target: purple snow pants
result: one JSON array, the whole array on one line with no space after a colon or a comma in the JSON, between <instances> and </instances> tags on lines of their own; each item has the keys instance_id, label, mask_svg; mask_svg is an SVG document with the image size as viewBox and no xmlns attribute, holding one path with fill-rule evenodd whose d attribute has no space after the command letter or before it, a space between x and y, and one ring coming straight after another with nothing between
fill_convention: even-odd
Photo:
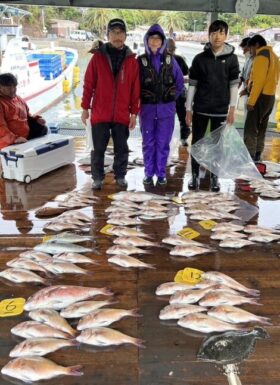
<instances>
[{"instance_id":1,"label":"purple snow pants","mask_svg":"<svg viewBox=\"0 0 280 385\"><path fill-rule=\"evenodd\" d=\"M152 177L155 175L158 177L165 177L166 173L166 166L170 150L169 145L171 141L174 128L175 120L175 114L174 116L162 118L153 118L147 119L146 117L143 119L140 118L140 124L142 135L143 142L142 143L143 155L144 159L145 175L147 177Z\"/></svg>"}]
</instances>

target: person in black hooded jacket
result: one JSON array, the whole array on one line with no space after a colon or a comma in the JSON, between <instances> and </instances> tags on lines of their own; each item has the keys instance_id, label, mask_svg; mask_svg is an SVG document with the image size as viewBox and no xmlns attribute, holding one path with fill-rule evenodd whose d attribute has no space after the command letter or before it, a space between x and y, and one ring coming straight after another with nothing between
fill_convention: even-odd
<instances>
[{"instance_id":1,"label":"person in black hooded jacket","mask_svg":"<svg viewBox=\"0 0 280 385\"><path fill-rule=\"evenodd\" d=\"M189 88L186 107L187 111L186 116L186 122L189 127L192 123L192 145L204 137L210 121L210 130L213 131L222 125L225 121L229 124L233 124L235 108L238 93L239 75L239 68L238 59L234 52L234 47L229 44L225 43L228 32L228 25L224 21L216 20L209 26L209 41L206 45L203 52L195 56L190 69L189 78ZM192 177L189 183L189 189L196 190L199 186L199 165L192 156ZM212 191L218 192L220 189L219 181L216 175L211 174L210 186Z\"/></svg>"}]
</instances>

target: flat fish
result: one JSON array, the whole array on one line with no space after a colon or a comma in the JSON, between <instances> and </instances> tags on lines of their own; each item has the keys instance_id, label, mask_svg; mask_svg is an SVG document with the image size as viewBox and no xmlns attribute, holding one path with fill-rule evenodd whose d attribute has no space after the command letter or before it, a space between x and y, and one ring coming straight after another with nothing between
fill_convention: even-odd
<instances>
[{"instance_id":1,"label":"flat fish","mask_svg":"<svg viewBox=\"0 0 280 385\"><path fill-rule=\"evenodd\" d=\"M225 305L221 305L211 309L208 311L208 315L219 319L226 322L235 323L247 323L252 322L259 323L267 325L272 325L270 319L266 317L258 316L254 314L239 308L233 306Z\"/></svg>"},{"instance_id":2,"label":"flat fish","mask_svg":"<svg viewBox=\"0 0 280 385\"><path fill-rule=\"evenodd\" d=\"M82 330L90 328L99 327L105 327L110 325L115 322L116 322L125 317L139 317L138 309L127 310L123 309L116 309L109 308L105 309L99 309L81 318L77 326L77 330Z\"/></svg>"},{"instance_id":3,"label":"flat fish","mask_svg":"<svg viewBox=\"0 0 280 385\"><path fill-rule=\"evenodd\" d=\"M178 320L177 324L182 327L198 331L204 333L220 332L224 331L233 330L242 330L241 326L231 324L217 319L201 313L195 313L183 317Z\"/></svg>"},{"instance_id":4,"label":"flat fish","mask_svg":"<svg viewBox=\"0 0 280 385\"><path fill-rule=\"evenodd\" d=\"M53 260L56 261L60 261L73 263L84 264L82 263L96 264L97 262L90 258L78 253L68 252L64 252L66 253L54 254L53 256Z\"/></svg>"},{"instance_id":5,"label":"flat fish","mask_svg":"<svg viewBox=\"0 0 280 385\"><path fill-rule=\"evenodd\" d=\"M23 269L15 268L10 268L0 272L0 277L4 278L10 281L17 283L22 283L31 282L38 283L47 284L47 281L43 278L41 277L37 274L31 271Z\"/></svg>"},{"instance_id":6,"label":"flat fish","mask_svg":"<svg viewBox=\"0 0 280 385\"><path fill-rule=\"evenodd\" d=\"M112 293L109 289L105 288L98 288L77 286L67 285L59 285L57 286L51 286L41 290L35 293L30 297L29 297L24 306L24 310L28 311L45 308L49 308L57 310L63 309L72 304L79 301L86 300L93 297L97 295L112 295Z\"/></svg>"},{"instance_id":7,"label":"flat fish","mask_svg":"<svg viewBox=\"0 0 280 385\"><path fill-rule=\"evenodd\" d=\"M132 344L139 347L143 347L143 340L129 336L118 331L113 329L102 327L97 328L92 328L84 330L81 333L77 338L79 342L91 345L99 346L103 347L106 346L126 344Z\"/></svg>"},{"instance_id":8,"label":"flat fish","mask_svg":"<svg viewBox=\"0 0 280 385\"><path fill-rule=\"evenodd\" d=\"M55 260L52 262L48 262L44 263L45 269L54 274L88 274L90 273L86 270L70 262L56 261Z\"/></svg>"},{"instance_id":9,"label":"flat fish","mask_svg":"<svg viewBox=\"0 0 280 385\"><path fill-rule=\"evenodd\" d=\"M207 294L199 301L199 305L203 306L210 307L222 305L232 305L232 306L236 305L247 304L260 305L256 300L256 299L241 296L241 295L227 293L219 292L211 292Z\"/></svg>"},{"instance_id":10,"label":"flat fish","mask_svg":"<svg viewBox=\"0 0 280 385\"><path fill-rule=\"evenodd\" d=\"M65 243L47 243L49 242L45 243L39 244L34 247L34 250L37 251L44 252L50 254L58 254L64 252L72 252L81 253L90 252L93 250L90 248L86 248L75 244Z\"/></svg>"},{"instance_id":11,"label":"flat fish","mask_svg":"<svg viewBox=\"0 0 280 385\"><path fill-rule=\"evenodd\" d=\"M238 291L244 292L252 296L258 296L259 294L259 290L251 289L240 283L234 279L223 273L216 271L209 271L202 274L202 278L208 280L213 281L217 283L225 285L234 289Z\"/></svg>"},{"instance_id":12,"label":"flat fish","mask_svg":"<svg viewBox=\"0 0 280 385\"><path fill-rule=\"evenodd\" d=\"M243 239L230 238L220 242L219 245L220 247L231 248L237 248L235 249L246 247L244 246L249 246L255 244L254 242L244 239Z\"/></svg>"},{"instance_id":13,"label":"flat fish","mask_svg":"<svg viewBox=\"0 0 280 385\"><path fill-rule=\"evenodd\" d=\"M61 214L67 210L67 208L61 207L44 207L37 209L35 212L35 216L39 218L52 217L56 216Z\"/></svg>"},{"instance_id":14,"label":"flat fish","mask_svg":"<svg viewBox=\"0 0 280 385\"><path fill-rule=\"evenodd\" d=\"M207 248L206 248L194 246L177 246L170 251L170 255L176 255L186 257L188 258L193 256L200 255L213 251Z\"/></svg>"},{"instance_id":15,"label":"flat fish","mask_svg":"<svg viewBox=\"0 0 280 385\"><path fill-rule=\"evenodd\" d=\"M77 342L75 340L71 340L54 338L32 338L23 341L15 346L10 352L9 355L11 357L35 356L43 356L49 353L54 352L64 347L77 345Z\"/></svg>"},{"instance_id":16,"label":"flat fish","mask_svg":"<svg viewBox=\"0 0 280 385\"><path fill-rule=\"evenodd\" d=\"M136 258L132 257L128 255L120 255L116 254L118 255L113 255L112 257L108 258L108 262L113 263L122 267L128 268L132 267L137 268L149 268L153 269L155 268L152 264L146 263Z\"/></svg>"},{"instance_id":17,"label":"flat fish","mask_svg":"<svg viewBox=\"0 0 280 385\"><path fill-rule=\"evenodd\" d=\"M62 375L80 376L84 374L80 371L82 367L79 365L69 367L65 367L58 365L52 361L42 357L31 356L29 357L20 357L13 360L9 362L2 368L1 373L8 376L13 377L25 382L32 382L49 379Z\"/></svg>"},{"instance_id":18,"label":"flat fish","mask_svg":"<svg viewBox=\"0 0 280 385\"><path fill-rule=\"evenodd\" d=\"M74 336L77 334L76 330L72 328L66 320L56 311L52 309L40 309L38 310L34 310L29 313L29 316L32 320L46 324L55 328L71 335Z\"/></svg>"},{"instance_id":19,"label":"flat fish","mask_svg":"<svg viewBox=\"0 0 280 385\"><path fill-rule=\"evenodd\" d=\"M178 246L182 245L183 246L201 246L205 247L205 245L204 244L190 239L186 239L178 235L174 234L172 235L171 235L162 239L162 242L171 245Z\"/></svg>"},{"instance_id":20,"label":"flat fish","mask_svg":"<svg viewBox=\"0 0 280 385\"><path fill-rule=\"evenodd\" d=\"M66 308L61 310L60 315L65 318L80 318L98 309L111 304L115 302L111 300L106 300L104 301L83 301L77 302L71 305Z\"/></svg>"},{"instance_id":21,"label":"flat fish","mask_svg":"<svg viewBox=\"0 0 280 385\"><path fill-rule=\"evenodd\" d=\"M134 228L129 228L122 226L112 226L108 231L111 235L122 236L134 236L150 238L150 236L139 230L133 229Z\"/></svg>"},{"instance_id":22,"label":"flat fish","mask_svg":"<svg viewBox=\"0 0 280 385\"><path fill-rule=\"evenodd\" d=\"M205 307L194 305L188 304L190 305L168 305L163 308L160 312L159 317L159 319L164 320L175 319L179 319L187 315L194 313L207 311L207 308Z\"/></svg>"},{"instance_id":23,"label":"flat fish","mask_svg":"<svg viewBox=\"0 0 280 385\"><path fill-rule=\"evenodd\" d=\"M133 236L129 237L127 236L123 236L115 239L114 239L113 243L116 244L126 246L145 247L157 247L160 245L156 243L140 237Z\"/></svg>"},{"instance_id":24,"label":"flat fish","mask_svg":"<svg viewBox=\"0 0 280 385\"><path fill-rule=\"evenodd\" d=\"M11 329L11 333L26 339L33 338L48 338L46 337L54 338L71 339L72 337L71 335L46 324L41 323L36 321L24 321L26 322L22 322Z\"/></svg>"},{"instance_id":25,"label":"flat fish","mask_svg":"<svg viewBox=\"0 0 280 385\"><path fill-rule=\"evenodd\" d=\"M116 245L111 247L105 252L108 254L119 254L123 255L140 254L149 254L149 252L140 248L132 246L131 246Z\"/></svg>"}]
</instances>

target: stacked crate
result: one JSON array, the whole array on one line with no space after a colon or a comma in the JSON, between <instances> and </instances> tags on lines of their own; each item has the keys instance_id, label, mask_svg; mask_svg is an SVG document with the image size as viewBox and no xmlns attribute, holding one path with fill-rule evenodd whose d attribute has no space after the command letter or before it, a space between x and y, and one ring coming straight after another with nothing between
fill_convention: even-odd
<instances>
[{"instance_id":1,"label":"stacked crate","mask_svg":"<svg viewBox=\"0 0 280 385\"><path fill-rule=\"evenodd\" d=\"M41 76L46 80L50 80L55 78L59 76L62 72L62 67L61 56L57 54L41 53L33 53L29 59L30 60L38 60L39 64L40 72Z\"/></svg>"}]
</instances>

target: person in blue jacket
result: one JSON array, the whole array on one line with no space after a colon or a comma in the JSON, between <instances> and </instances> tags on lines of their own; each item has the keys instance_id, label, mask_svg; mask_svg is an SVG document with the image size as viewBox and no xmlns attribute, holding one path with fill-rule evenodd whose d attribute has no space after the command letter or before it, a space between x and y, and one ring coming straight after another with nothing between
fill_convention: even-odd
<instances>
[{"instance_id":1,"label":"person in blue jacket","mask_svg":"<svg viewBox=\"0 0 280 385\"><path fill-rule=\"evenodd\" d=\"M176 100L183 90L184 86L184 80L182 72L176 61L167 51L166 47L167 43L165 35L160 25L154 23L144 36L145 53L138 58L140 69L141 96L140 121L140 127L142 135L142 142L145 172L145 177L143 183L149 185L153 185L153 177L156 176L158 185L166 185L166 167L170 149L169 146L171 141L174 128L176 109Z\"/></svg>"}]
</instances>

